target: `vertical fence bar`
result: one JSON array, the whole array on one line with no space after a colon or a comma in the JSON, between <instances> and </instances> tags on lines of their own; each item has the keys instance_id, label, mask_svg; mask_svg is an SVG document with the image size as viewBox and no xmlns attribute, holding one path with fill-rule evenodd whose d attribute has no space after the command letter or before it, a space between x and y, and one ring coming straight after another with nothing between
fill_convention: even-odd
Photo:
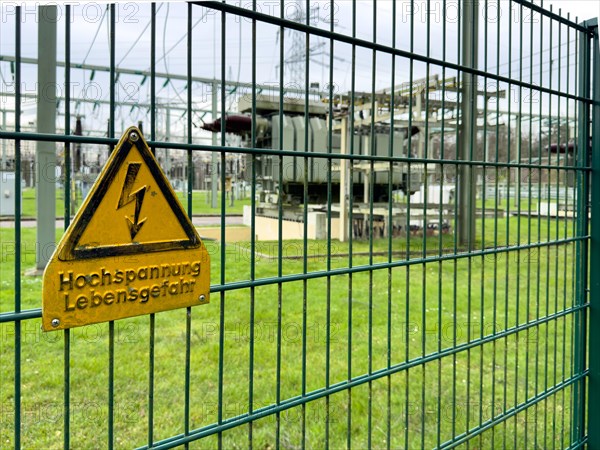
<instances>
[{"instance_id":1,"label":"vertical fence bar","mask_svg":"<svg viewBox=\"0 0 600 450\"><path fill-rule=\"evenodd\" d=\"M581 44L580 39L580 32L576 31L574 34L574 72L573 77L574 91L577 95L580 91L580 48ZM569 345L570 355L569 361L570 377L574 376L576 372L575 352L576 348L575 341L575 335L576 323L578 319L576 314L572 314L570 318L570 333L571 337ZM577 243L572 250L572 254L574 261L571 268L571 277L570 288L572 297L571 301L571 305L578 304L575 294L577 282L576 270L578 269L577 264ZM571 415L569 422L569 438L571 441L574 434L576 420L578 419L574 410L575 404L574 400L579 394L576 392L577 386L574 385L571 390L570 406ZM578 192L580 170L579 165L578 155L576 152L573 164L578 168L574 173L576 180L576 185L573 198L573 210L577 212L579 191ZM574 115L577 128L575 131L575 144L579 133L579 118L580 106L578 100L574 105ZM576 214L571 225L571 232L573 236L577 236L577 213ZM575 22L579 22L578 16L575 16Z\"/></svg>"},{"instance_id":2,"label":"vertical fence bar","mask_svg":"<svg viewBox=\"0 0 600 450\"><path fill-rule=\"evenodd\" d=\"M285 27L282 25L279 29L279 37L280 41L279 50L279 96L278 101L279 109L278 113L279 125L278 130L273 130L273 134L278 132L279 140L278 151L284 150L283 146L284 138L284 97L285 93L284 84L285 62ZM282 277L283 229L283 174L284 168L283 161L283 157L280 153L278 156L278 163L277 214L278 218L277 225L277 277ZM282 319L283 285L280 280L277 284L277 322L276 345L276 404L279 404L281 400L281 368L282 336L281 331ZM281 440L281 413L278 411L275 418L275 446L276 450L280 450ZM285 4L281 1L279 15L283 20L285 16Z\"/></svg>"},{"instance_id":3,"label":"vertical fence bar","mask_svg":"<svg viewBox=\"0 0 600 450\"><path fill-rule=\"evenodd\" d=\"M516 128L515 132L517 141L516 158L517 164L515 186L516 193L515 197L517 212L517 221L516 244L521 245L521 204L522 170L521 166L522 160L522 106L523 88L519 84L518 91L518 97L519 101L515 124ZM521 251L519 248L516 253L516 303L515 326L519 326L519 318L521 282ZM516 345L515 346L515 405L519 400L518 391L519 355L518 334L515 338ZM519 46L518 80L522 83L523 75L523 45ZM523 43L523 18L525 10L521 3L519 11L519 42ZM527 442L528 424L526 421L524 428L524 441ZM524 383L524 400L526 401L528 397L528 385ZM529 370L529 365L525 363L525 379L528 380ZM537 446L537 433L535 437L534 447ZM536 378L537 376L537 365L536 367ZM537 403L535 407L537 411Z\"/></svg>"},{"instance_id":4,"label":"vertical fence bar","mask_svg":"<svg viewBox=\"0 0 600 450\"><path fill-rule=\"evenodd\" d=\"M555 258L554 277L555 281L554 298L554 312L558 312L559 308L559 292L558 288L559 272L560 250L558 244L555 247ZM565 199L567 192L567 186L565 172L559 169L561 165L560 152L558 150L557 155L556 185L557 211L560 210L561 205L560 198L560 189L561 173L563 176L565 191ZM562 92L562 45L562 25L559 21L558 26L558 57L557 90ZM555 386L558 381L558 371L557 367L558 353L558 347L559 320L553 322L554 328L553 382ZM557 421L557 398L558 394L553 395L552 414L552 443L555 449L557 429L556 425ZM561 126L562 122L561 109L562 98L558 96L557 109L557 113L559 122L557 144L559 150L561 147ZM555 239L559 240L560 232L560 220L555 220L556 224L555 235ZM565 141L565 154L563 163L566 163L568 151L568 141ZM559 8L559 16L562 16L562 9ZM564 211L568 210L567 209L565 200Z\"/></svg>"},{"instance_id":5,"label":"vertical fence bar","mask_svg":"<svg viewBox=\"0 0 600 450\"><path fill-rule=\"evenodd\" d=\"M193 29L192 25L193 9L193 4L187 3L187 40L186 45L187 61L187 73L186 77L187 95L187 104L186 113L187 122L186 126L187 130L187 143L191 145L193 132L192 113L192 95L193 91L192 84L192 47L193 43L192 34ZM184 434L188 436L190 429L190 395L191 373L191 344L192 322L192 311L191 307L187 307L186 312L185 349L185 369L184 380L185 384L184 403ZM188 148L187 153L187 208L189 220L192 220L193 210L193 192L194 168L192 150ZM186 443L184 448L189 449L189 443Z\"/></svg>"},{"instance_id":6,"label":"vertical fence bar","mask_svg":"<svg viewBox=\"0 0 600 450\"><path fill-rule=\"evenodd\" d=\"M64 357L63 362L64 366L63 377L64 388L63 407L63 446L65 450L70 449L70 329L64 329ZM70 96L71 92L70 87L71 67L70 69L71 59L71 6L66 4L65 9L65 111L64 134L70 136ZM71 146L69 142L66 142L64 156L65 175L64 188L64 230L68 228L70 222L71 212Z\"/></svg>"},{"instance_id":7,"label":"vertical fence bar","mask_svg":"<svg viewBox=\"0 0 600 450\"><path fill-rule=\"evenodd\" d=\"M592 89L591 138L591 180L591 205L596 206L591 208L591 229L589 270L591 274L596 274L600 268L600 210L598 206L600 202L600 52L598 19L586 22L587 27L594 32L591 42L591 48L592 68L591 72L593 85ZM600 325L600 277L591 275L590 280L589 313L589 334L588 338L589 358L588 405L588 444L590 449L600 449L600 429L595 425L600 417ZM584 136L587 140L589 135Z\"/></svg>"},{"instance_id":8,"label":"vertical fence bar","mask_svg":"<svg viewBox=\"0 0 600 450\"><path fill-rule=\"evenodd\" d=\"M560 380L564 382L568 374L566 366L567 358L566 359L567 347L567 318L562 318L562 354L561 369L562 376ZM565 92L570 94L570 75L571 69L570 65L571 57L571 32L570 27L567 27L566 34L567 45L566 54L566 83ZM567 261L570 246L564 245L563 257L565 262L563 266L563 310L567 309L568 276ZM565 448L565 415L567 393L564 390L561 397L561 432L560 447ZM563 237L566 239L569 233L568 221L564 220L564 232ZM569 99L566 100L566 115L569 121L570 116ZM566 141L568 147L570 138L570 130L567 126ZM567 170L565 174L569 179L574 174L572 170ZM565 208L567 211L570 205L568 195L565 200ZM569 166L573 164L567 157L566 161ZM567 13L567 20L570 20L570 13Z\"/></svg>"},{"instance_id":9,"label":"vertical fence bar","mask_svg":"<svg viewBox=\"0 0 600 450\"><path fill-rule=\"evenodd\" d=\"M552 93L548 97L548 167L547 171L548 175L546 190L548 205L550 205L551 198L552 174L552 153L550 149L552 145ZM552 75L554 43L554 22L550 16L548 47L549 58L551 63L550 70L548 74L548 86L551 90L553 79ZM544 393L548 390L548 339L550 324L546 323L544 327L545 334L544 339ZM546 247L546 282L546 318L550 313L550 255L551 247ZM546 449L546 433L548 425L548 399L545 399L542 406L544 408L543 423L543 442L541 445ZM548 214L546 218L546 242L552 242L551 231L552 227L551 224L550 209L548 206ZM534 445L537 445L538 431L536 427ZM558 118L558 125L560 130L560 118ZM550 5L550 12L552 12L552 5ZM557 156L561 153L557 150Z\"/></svg>"},{"instance_id":10,"label":"vertical fence bar","mask_svg":"<svg viewBox=\"0 0 600 450\"><path fill-rule=\"evenodd\" d=\"M303 279L302 306L302 352L301 389L302 395L306 395L307 389L307 381L306 377L307 367L307 325L308 303L308 281ZM307 154L309 150L315 151L309 147L309 127L310 123L309 110L309 92L310 60L310 33L306 33L305 40L305 53L304 57L305 71L304 75L305 79L304 114L304 150ZM303 187L303 254L308 256L308 212L309 192L308 188L309 176L309 160L306 155L303 159L304 166ZM301 449L306 449L306 404L302 404L301 411ZM310 0L306 0L306 25L310 27L310 10L311 12ZM303 265L302 270L305 275L308 271L308 261L305 255L303 259Z\"/></svg>"},{"instance_id":11,"label":"vertical fence bar","mask_svg":"<svg viewBox=\"0 0 600 450\"><path fill-rule=\"evenodd\" d=\"M442 78L441 107L442 115L441 122L440 145L439 160L445 159L445 146L446 100L446 67L442 65L441 80ZM442 321L443 295L442 291L443 277L443 263L440 259L438 263L438 313L437 317L438 323L437 348L438 352L442 351L443 344L442 331L443 326ZM444 164L440 164L440 178L438 222L438 251L441 256L443 252L443 223L445 219L443 215L444 183L444 176L445 168ZM437 405L438 407L437 416L436 444L439 449L441 444L442 406L442 372L443 362L441 358L438 362L438 367L437 374L438 378L437 389L438 400ZM446 18L447 6L446 0L443 0L442 7L442 59L445 60L447 53L446 43L447 33L447 22Z\"/></svg>"},{"instance_id":12,"label":"vertical fence bar","mask_svg":"<svg viewBox=\"0 0 600 450\"><path fill-rule=\"evenodd\" d=\"M533 149L531 136L533 136L532 122L533 108L533 101L529 101L529 132L530 140L528 151L528 163L530 166L528 180L528 212L529 216L527 222L528 226L527 239L528 246L532 241L532 221L531 217L532 201L532 184L531 169ZM528 258L527 265L526 311L526 322L530 321L531 282L531 258ZM534 49L533 42L533 24L534 20L530 20L529 37L530 42L529 49L529 63L530 67L529 74L529 83L533 84ZM525 399L528 398L529 382L529 364L526 364L525 371ZM525 356L525 360L530 361L529 357L530 329L526 330ZM529 410L524 412L525 418L525 433L527 433L528 416ZM529 96L533 96L532 90ZM510 200L510 195L507 196Z\"/></svg>"},{"instance_id":13,"label":"vertical fence bar","mask_svg":"<svg viewBox=\"0 0 600 450\"><path fill-rule=\"evenodd\" d=\"M387 244L388 262L391 263L393 259L393 246L392 242L393 232L393 191L394 161L390 160L388 168L388 198L387 221ZM390 266L387 273L387 342L387 368L391 367L392 355L392 310L393 300L392 289L393 271ZM394 156L394 122L395 98L395 82L396 56L392 55L391 65L390 102L389 108L390 114L389 147L388 155L390 158ZM392 424L392 379L390 374L387 378L386 431L386 446L387 450L391 450ZM392 6L392 47L396 47L396 11L397 2L394 0ZM351 186L354 181L350 179Z\"/></svg>"},{"instance_id":14,"label":"vertical fence bar","mask_svg":"<svg viewBox=\"0 0 600 450\"><path fill-rule=\"evenodd\" d=\"M108 134L111 138L115 136L115 120L116 118L115 113L116 91L115 93L116 77L115 54L116 50L116 4L110 4L110 31L109 40L110 38L109 47L109 62L110 66L109 71L109 100L110 104Z\"/></svg>"},{"instance_id":15,"label":"vertical fence bar","mask_svg":"<svg viewBox=\"0 0 600 450\"><path fill-rule=\"evenodd\" d=\"M424 158L423 182L422 231L422 250L421 257L425 259L427 252L427 232L428 224L427 217L429 190L428 177L428 164L429 110L430 64L427 60L425 68L425 86L423 92L425 103L425 121L423 134L420 138L419 149L423 149L423 154L418 156ZM427 350L427 264L424 262L421 267L422 290L421 297L421 356L425 357ZM426 380L427 364L422 364L421 369L421 448L425 448L426 408ZM430 5L430 0L427 0L427 17L425 53L428 60L430 56L430 37L431 31L430 14L431 10Z\"/></svg>"},{"instance_id":16,"label":"vertical fence bar","mask_svg":"<svg viewBox=\"0 0 600 450\"><path fill-rule=\"evenodd\" d=\"M479 337L483 340L485 333L485 319L486 277L485 270L487 257L483 256L480 261L481 266L480 295L480 313L479 318L480 324ZM487 163L488 153L487 125L488 107L488 78L484 75L483 80L483 139L481 160ZM482 213L481 222L481 248L483 252L487 245L486 234L486 188L487 166L482 164L481 173L482 171L481 206ZM479 415L478 426L481 427L483 423L484 399L483 401L484 381L484 347L482 344L479 349ZM489 8L488 0L484 0L483 17L484 24L483 36L488 36L488 24L489 20L488 13ZM487 41L485 41L483 50L484 58L483 70L488 74L488 48ZM479 437L479 446L483 447L482 434ZM475 92L478 96L479 87L477 86ZM476 215L477 210L475 207L474 211ZM477 35L474 39L478 39Z\"/></svg>"},{"instance_id":17,"label":"vertical fence bar","mask_svg":"<svg viewBox=\"0 0 600 450\"><path fill-rule=\"evenodd\" d=\"M540 92L540 97L538 113L540 117L538 128L538 142L537 146L538 150L536 172L538 176L537 191L538 205L542 195L541 182L543 172L542 165L543 152L542 154L543 130L541 118L543 114L543 94ZM536 284L535 321L538 322L540 318L541 302L541 262L536 263ZM539 68L544 67L544 16L540 13L539 38ZM536 339L535 348L535 364L536 370L534 376L534 392L536 395L539 391L539 370L538 372L540 353L540 344L539 339ZM537 230L537 242L542 242L542 215L538 207ZM533 408L534 422L534 431L538 426L538 410L539 406L537 402ZM544 73L540 68L538 82L540 86L544 86ZM528 441L528 429L529 421L527 420L525 426L525 440ZM539 336L540 328L536 323L535 330L536 336ZM534 433L534 445L537 445L537 434ZM541 5L543 8L543 0L541 0ZM548 48L549 53L552 50ZM526 418L529 408L526 412Z\"/></svg>"},{"instance_id":18,"label":"vertical fence bar","mask_svg":"<svg viewBox=\"0 0 600 450\"><path fill-rule=\"evenodd\" d=\"M114 448L114 405L113 401L114 397L114 328L114 321L110 321L109 324L108 360L109 358L108 369L108 416L107 420L108 424L108 440L107 447L110 449Z\"/></svg>"},{"instance_id":19,"label":"vertical fence bar","mask_svg":"<svg viewBox=\"0 0 600 450\"><path fill-rule=\"evenodd\" d=\"M220 16L221 22L221 69L220 92L220 103L221 111L220 132L221 159L220 157L221 213L220 217L221 221L220 239L221 241L220 264L220 282L223 286L226 281L226 167L226 154L225 150L226 144L226 44L226 13L222 12ZM217 417L219 425L223 420L223 399L224 361L225 331L225 293L223 290L220 294L219 325L219 353L218 384L218 404ZM222 432L218 432L218 446L219 450L223 449L223 437ZM217 95L214 91L212 95Z\"/></svg>"},{"instance_id":20,"label":"vertical fence bar","mask_svg":"<svg viewBox=\"0 0 600 450\"><path fill-rule=\"evenodd\" d=\"M354 155L355 131L355 97L356 75L356 46L353 40L351 51L351 74L350 109L348 130L341 129L343 133L349 133L350 154ZM353 327L353 275L350 271L348 275L348 281L347 312L348 316L347 323L347 378L349 382L352 377ZM354 241L353 222L353 216L354 200L353 189L348 192L349 199L348 206L349 217L348 224L348 267L352 269L353 263L353 245ZM346 425L347 429L346 444L348 449L352 448L352 389L347 389L347 416ZM356 0L352 0L352 29L351 31L353 39L356 37ZM349 182L353 184L354 176L354 160L349 161Z\"/></svg>"},{"instance_id":21,"label":"vertical fence bar","mask_svg":"<svg viewBox=\"0 0 600 450\"><path fill-rule=\"evenodd\" d=\"M114 125L115 119L115 67L115 49L116 45L115 36L116 16L115 5L111 3L110 7L110 40L109 45L110 49L109 96L109 114L108 137L114 138L115 129ZM115 367L114 362L115 325L114 321L109 321L109 343L108 356L109 360L108 375L108 418L107 422L108 428L108 448L112 449L114 445L114 372ZM109 150L111 153L115 146L111 145Z\"/></svg>"},{"instance_id":22,"label":"vertical fence bar","mask_svg":"<svg viewBox=\"0 0 600 450\"><path fill-rule=\"evenodd\" d=\"M64 134L68 136L70 132L71 109L70 111L71 92L70 88L71 70L71 6L66 4L65 17L65 80L64 84L65 88L65 109ZM64 229L67 229L70 221L71 211L71 143L65 142L64 162L65 166L64 197Z\"/></svg>"},{"instance_id":23,"label":"vertical fence bar","mask_svg":"<svg viewBox=\"0 0 600 450\"><path fill-rule=\"evenodd\" d=\"M327 256L326 271L330 272L331 268L332 208L333 195L332 190L332 174L333 162L331 156L333 152L333 112L334 74L333 70L334 64L334 39L329 39L329 71L328 96L329 104L328 127L328 146L327 151L330 156L327 160L327 250ZM330 385L330 379L331 365L330 361L331 349L331 277L328 273L326 280L327 285L326 300L326 332L325 367L325 387L328 389ZM325 397L325 446L329 448L330 428L330 395ZM330 5L331 12L330 29L332 33L335 31L335 1L331 0Z\"/></svg>"},{"instance_id":24,"label":"vertical fence bar","mask_svg":"<svg viewBox=\"0 0 600 450\"><path fill-rule=\"evenodd\" d=\"M251 415L254 410L254 384L255 340L255 303L256 297L255 287L251 285L250 292L249 321L250 336L249 334L249 363L248 374L249 378L248 395L248 410ZM257 175L256 166L257 158L254 152L251 157L251 224L250 228L251 232L250 241L250 279L254 282L256 275L256 179ZM256 98L257 94L256 83L257 72L256 67L257 43L257 23L256 19L252 19L252 54L251 77L251 109L252 126L251 131L251 145L253 149L257 146L257 131L256 122L257 118L256 103ZM248 423L248 449L253 450L253 421ZM257 11L257 0L253 0L252 5L253 12Z\"/></svg>"},{"instance_id":25,"label":"vertical fence bar","mask_svg":"<svg viewBox=\"0 0 600 450\"><path fill-rule=\"evenodd\" d=\"M409 345L410 339L410 291L411 265L406 266L405 284L406 288L405 301L405 360L409 361L410 357ZM410 407L410 368L405 371L404 426L404 447L409 449L410 436L409 419L411 412ZM408 191L411 187L411 165L410 158L412 154L412 138L413 108L413 93L410 91L410 96L408 116L408 137L407 154L409 159L407 162L407 179ZM411 227L411 206L410 197L408 194L406 199L407 205L405 232L406 230L406 252L405 257L408 261L410 257ZM414 52L414 23L415 7L414 0L410 4L410 52ZM414 70L414 60L412 56L409 60L409 86L413 86Z\"/></svg>"},{"instance_id":26,"label":"vertical fence bar","mask_svg":"<svg viewBox=\"0 0 600 450\"><path fill-rule=\"evenodd\" d=\"M21 209L22 205L21 198L21 140L17 138L14 143L15 147L15 244L16 252L14 274L14 309L15 313L21 312ZM21 449L21 325L21 321L16 319L15 324L14 344L15 348L14 357L15 377L14 386L14 449ZM20 134L21 128L21 7L17 5L15 13L15 132Z\"/></svg>"},{"instance_id":27,"label":"vertical fence bar","mask_svg":"<svg viewBox=\"0 0 600 450\"><path fill-rule=\"evenodd\" d=\"M493 334L496 334L498 326L502 326L498 322L498 254L494 252L493 269L493 314L492 318L493 330ZM494 173L495 183L494 208L495 214L494 218L493 237L493 244L494 248L498 248L498 224L499 202L499 166L496 165ZM498 164L499 160L499 131L500 127L499 120L499 112L500 82L496 80L496 96L497 98L495 111L496 117L495 131L496 137L495 148L494 163ZM492 383L491 396L493 411L496 411L496 361L498 345L495 338L492 345ZM499 14L498 16L496 30L496 75L500 75L500 35L501 19ZM491 447L495 449L496 427L492 430ZM506 439L503 437L503 447L506 443ZM503 391L506 392L506 384Z\"/></svg>"},{"instance_id":28,"label":"vertical fence bar","mask_svg":"<svg viewBox=\"0 0 600 450\"><path fill-rule=\"evenodd\" d=\"M151 447L153 443L154 409L154 382L155 360L155 313L149 314L149 331L148 354L148 394L147 399L148 403L147 434L148 446ZM152 2L150 11L151 17L150 67L151 67L150 86L150 137L152 142L156 141L157 134L156 130L157 126L156 121L156 28L156 16L157 14L156 3ZM156 156L156 149L152 144L151 151Z\"/></svg>"},{"instance_id":29,"label":"vertical fence bar","mask_svg":"<svg viewBox=\"0 0 600 450\"><path fill-rule=\"evenodd\" d=\"M509 282L510 254L505 255L504 276L504 329L509 329ZM511 175L512 168L509 166L507 170L507 197L506 212L507 222L505 236L505 245L510 246L510 197ZM511 102L508 102L507 127L507 149L506 162L510 164L511 152ZM508 378L508 362L509 338L505 336L504 341L503 370L503 376L506 381ZM512 68L512 46L510 45L511 39L506 39L508 46L508 78L511 78ZM512 3L508 3L508 36L512 36ZM508 407L508 383L505 383L503 395L503 411L506 412ZM503 445L506 449L506 442L510 437L508 430L508 421L504 421L504 439ZM508 93L512 92L512 84L507 82ZM515 437L516 435L516 417L515 419Z\"/></svg>"},{"instance_id":30,"label":"vertical fence bar","mask_svg":"<svg viewBox=\"0 0 600 450\"><path fill-rule=\"evenodd\" d=\"M540 117L538 127L538 142L537 163L539 167L535 169L538 175L537 197L539 202L542 197L542 179L543 175L542 162L542 147L543 133L541 116L543 112L543 94L540 93L540 100L538 113ZM537 284L535 294L535 319L537 322L540 318L540 309L541 301L540 297L541 287L541 272L542 260L536 264L536 280ZM535 384L534 391L537 395L539 391L539 369L540 341L538 337L535 342ZM540 14L540 35L539 66L543 68L544 60L544 16ZM542 215L538 206L537 231L537 241L542 243ZM533 412L534 418L534 430L538 429L538 412L539 406L536 402ZM543 87L544 79L544 75L542 70L540 70L538 84ZM537 337L540 333L540 327L536 324L535 331ZM535 441L533 445L537 445L537 433L534 437ZM552 51L548 46L548 52Z\"/></svg>"},{"instance_id":31,"label":"vertical fence bar","mask_svg":"<svg viewBox=\"0 0 600 450\"><path fill-rule=\"evenodd\" d=\"M453 317L452 338L452 345L456 348L457 342L457 312L458 308L457 297L458 284L457 283L458 261L454 258L453 265L453 284L452 288L453 292L452 317ZM457 353L452 354L452 418L451 433L453 437L456 435L456 421L457 415L456 411L457 389ZM453 212L453 253L455 256L458 252L459 237L458 228L458 201L455 201ZM462 3L458 2L457 25L457 31L456 60L460 62L461 35L460 31L461 27L461 18L462 14L461 7ZM458 111L460 107L460 96L456 95L455 109L457 121L457 125L455 128L454 140L458 143L460 134L458 123ZM457 70L456 74L457 86L461 87L461 72ZM459 171L459 164L453 165L455 176ZM459 161L459 154L455 151L455 160ZM458 185L455 184L455 191Z\"/></svg>"},{"instance_id":32,"label":"vertical fence bar","mask_svg":"<svg viewBox=\"0 0 600 450\"><path fill-rule=\"evenodd\" d=\"M156 3L152 2L151 5L150 16L151 14L150 51L150 136L152 141L155 141L156 137L156 58L156 13L157 15ZM155 147L151 146L152 153L155 154Z\"/></svg>"},{"instance_id":33,"label":"vertical fence bar","mask_svg":"<svg viewBox=\"0 0 600 450\"><path fill-rule=\"evenodd\" d=\"M368 237L369 261L369 265L373 266L373 251L374 229L373 219L374 183L376 175L374 171L374 162L371 158L369 162L368 179L368 193L369 211L368 218L365 216L365 230ZM377 52L373 48L371 59L371 100L369 142L369 148L368 153L371 157L375 155L375 143L376 139L375 128L375 116L377 113L378 105L376 101L376 84ZM369 270L368 299L368 374L371 375L373 368L373 270ZM372 449L372 441L373 385L371 379L368 384L367 436L367 448ZM377 5L376 0L373 0L373 7L372 11L373 19L372 25L373 39L374 44L377 40ZM363 201L367 201L366 194Z\"/></svg>"}]
</instances>

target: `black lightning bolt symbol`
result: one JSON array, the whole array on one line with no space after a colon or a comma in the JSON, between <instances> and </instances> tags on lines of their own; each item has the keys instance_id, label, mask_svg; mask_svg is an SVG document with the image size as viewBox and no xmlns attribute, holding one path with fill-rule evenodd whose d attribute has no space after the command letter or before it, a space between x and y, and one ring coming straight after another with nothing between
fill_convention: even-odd
<instances>
[{"instance_id":1,"label":"black lightning bolt symbol","mask_svg":"<svg viewBox=\"0 0 600 450\"><path fill-rule=\"evenodd\" d=\"M134 192L131 192L136 178L141 167L141 163L133 162L135 163L129 163L119 202L117 208L118 209L132 202L135 202L135 209L133 221L130 217L125 216L130 232L132 241L141 228L146 219L139 220L140 213L147 186L143 186Z\"/></svg>"}]
</instances>

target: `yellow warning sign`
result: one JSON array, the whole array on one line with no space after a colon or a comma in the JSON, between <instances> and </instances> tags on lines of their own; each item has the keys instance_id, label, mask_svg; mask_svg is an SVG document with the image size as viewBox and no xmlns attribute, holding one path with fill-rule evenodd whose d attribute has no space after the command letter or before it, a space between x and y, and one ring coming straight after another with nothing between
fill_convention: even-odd
<instances>
[{"instance_id":1,"label":"yellow warning sign","mask_svg":"<svg viewBox=\"0 0 600 450\"><path fill-rule=\"evenodd\" d=\"M103 170L58 246L45 270L43 280L42 326L45 331L68 328L207 303L209 299L210 277L210 264L209 255L139 130L132 126L125 133L109 158Z\"/></svg>"}]
</instances>

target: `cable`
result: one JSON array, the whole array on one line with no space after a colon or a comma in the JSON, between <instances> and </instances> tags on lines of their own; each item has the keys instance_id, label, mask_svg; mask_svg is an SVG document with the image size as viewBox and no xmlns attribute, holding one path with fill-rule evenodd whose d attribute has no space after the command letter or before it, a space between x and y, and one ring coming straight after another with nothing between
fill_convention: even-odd
<instances>
[{"instance_id":1,"label":"cable","mask_svg":"<svg viewBox=\"0 0 600 450\"><path fill-rule=\"evenodd\" d=\"M151 24L152 20L151 18L150 20L143 29L138 37L131 46L125 54L117 64L117 68L126 58L129 54L135 47L142 37L145 32ZM161 3L158 7L156 11L157 14L165 3Z\"/></svg>"},{"instance_id":2,"label":"cable","mask_svg":"<svg viewBox=\"0 0 600 450\"><path fill-rule=\"evenodd\" d=\"M536 51L531 54L527 55L523 55L523 58L517 58L510 61L506 61L496 65L497 66L492 66L488 67L489 72L490 71L509 64L512 63L517 63L523 60L530 60L534 58L532 57L541 53L550 52L560 47L566 46L572 44L572 42L563 42L565 43L558 44L550 48L543 48L540 52L540 50Z\"/></svg>"},{"instance_id":3,"label":"cable","mask_svg":"<svg viewBox=\"0 0 600 450\"><path fill-rule=\"evenodd\" d=\"M81 64L84 65L93 48L97 38L103 23L105 18L108 11L108 5L106 5L106 8L103 13L97 28L93 38L90 47L85 55ZM86 84L85 69L81 73L83 80L82 85L85 86ZM75 107L75 114L79 114L81 104L77 103ZM109 38L107 42L110 42L110 37ZM108 34L110 35L110 29ZM94 73L92 70L92 74Z\"/></svg>"},{"instance_id":4,"label":"cable","mask_svg":"<svg viewBox=\"0 0 600 450\"><path fill-rule=\"evenodd\" d=\"M166 44L166 39L168 19L170 11L170 5L171 4L167 3L166 15L165 16L163 30L163 37L162 41L163 49L163 58L162 58L165 70L168 77L169 72L167 62L165 50ZM156 97L167 85L172 87L179 99L185 104L185 100L181 97L175 88L170 78L167 78L168 83L163 84L162 88L156 93Z\"/></svg>"},{"instance_id":5,"label":"cable","mask_svg":"<svg viewBox=\"0 0 600 450\"><path fill-rule=\"evenodd\" d=\"M108 11L109 6L108 4L102 16L95 34L88 50L82 62L82 66L86 61L90 53L97 38L103 23L105 17ZM85 86L86 84L86 78L85 74L86 70L84 69L82 72L82 85ZM79 115L80 107L80 103L77 103L74 113ZM107 41L110 42L110 39ZM93 75L93 70L92 73Z\"/></svg>"},{"instance_id":6,"label":"cable","mask_svg":"<svg viewBox=\"0 0 600 450\"><path fill-rule=\"evenodd\" d=\"M171 4L167 3L167 7L166 14L164 22L163 31L162 48L163 46L163 56L156 61L157 62L162 59L164 64L165 72L168 77L169 71L166 56L181 40L181 38L169 51L165 51L166 43L166 39L168 19L170 10L170 5ZM163 85L156 94L157 95L168 85L172 86L175 93L182 103L186 104L186 100L183 99L177 91L171 79L167 77L168 83Z\"/></svg>"},{"instance_id":7,"label":"cable","mask_svg":"<svg viewBox=\"0 0 600 450\"><path fill-rule=\"evenodd\" d=\"M108 10L108 4L107 7L104 12L91 44L83 60L82 65L85 64L86 60L90 53L96 40L101 28L103 22Z\"/></svg>"},{"instance_id":8,"label":"cable","mask_svg":"<svg viewBox=\"0 0 600 450\"><path fill-rule=\"evenodd\" d=\"M166 56L188 35L185 35L179 40L167 51L165 51L166 43L166 35L169 12L169 8L170 4L167 2L167 7L166 14L164 22L163 31L163 56L157 60L157 62L162 59L164 64L165 72L168 76L169 72L168 65ZM181 96L172 80L168 78L168 83L163 85L156 94L156 96L168 85L172 87L175 94L184 105L188 102ZM204 13L200 19L192 26L192 29L201 21L203 20L207 13ZM187 89L191 89L191 86L187 86Z\"/></svg>"},{"instance_id":9,"label":"cable","mask_svg":"<svg viewBox=\"0 0 600 450\"><path fill-rule=\"evenodd\" d=\"M187 33L186 32L170 49L163 53L163 56L162 56L155 61L155 64L166 57L173 49L187 37ZM195 22L191 29L193 30L206 16L209 12L207 11ZM150 68L146 69L150 71Z\"/></svg>"}]
</instances>

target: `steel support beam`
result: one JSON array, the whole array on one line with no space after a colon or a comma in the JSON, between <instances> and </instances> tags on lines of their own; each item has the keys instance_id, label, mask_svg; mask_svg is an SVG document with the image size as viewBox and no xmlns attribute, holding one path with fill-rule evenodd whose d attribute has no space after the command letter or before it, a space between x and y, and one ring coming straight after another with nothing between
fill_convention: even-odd
<instances>
[{"instance_id":1,"label":"steel support beam","mask_svg":"<svg viewBox=\"0 0 600 450\"><path fill-rule=\"evenodd\" d=\"M56 101L57 21L57 6L39 6L38 37L38 67L37 82L38 94L37 117L37 131L41 133L56 134ZM44 269L49 260L55 245L56 209L56 144L52 142L37 141L36 146L37 161L36 180L37 226L36 268L39 272Z\"/></svg>"},{"instance_id":2,"label":"steel support beam","mask_svg":"<svg viewBox=\"0 0 600 450\"><path fill-rule=\"evenodd\" d=\"M471 164L463 164L459 167L458 180L458 202L457 229L460 246L467 246L469 250L473 250L476 229L475 220L476 185L476 170ZM462 72L461 95L461 118L459 136L459 159L469 161L474 159L477 140L476 120L477 116L477 77L470 73ZM462 5L462 64L467 67L477 68L478 6L478 0L463 0Z\"/></svg>"}]
</instances>

